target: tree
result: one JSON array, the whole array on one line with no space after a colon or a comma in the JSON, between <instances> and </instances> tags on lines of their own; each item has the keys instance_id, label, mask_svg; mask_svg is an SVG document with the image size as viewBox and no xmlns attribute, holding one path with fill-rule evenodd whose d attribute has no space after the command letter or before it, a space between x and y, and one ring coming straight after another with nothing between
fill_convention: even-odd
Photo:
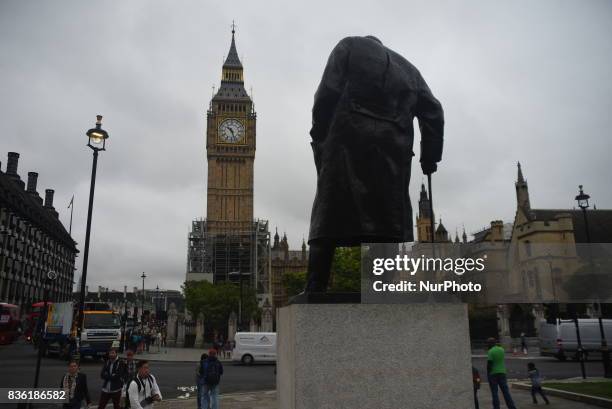
<instances>
[{"instance_id":1,"label":"tree","mask_svg":"<svg viewBox=\"0 0 612 409\"><path fill-rule=\"evenodd\" d=\"M360 273L361 269L361 247L338 247L335 252L333 262L331 268L331 285L329 289L330 292L360 292L361 284L361 277ZM287 272L283 274L283 284L289 297L296 295L304 289L306 281L307 272Z\"/></svg>"},{"instance_id":2,"label":"tree","mask_svg":"<svg viewBox=\"0 0 612 409\"><path fill-rule=\"evenodd\" d=\"M239 286L235 284L225 282L223 283L213 284L207 281L188 281L183 286L185 297L186 308L195 316L202 313L207 326L218 329L225 329L231 312L238 312L239 308L240 292ZM243 299L242 312L243 320L248 322L251 317L258 319L260 313L254 289L250 288L247 284L243 284Z\"/></svg>"},{"instance_id":3,"label":"tree","mask_svg":"<svg viewBox=\"0 0 612 409\"><path fill-rule=\"evenodd\" d=\"M562 286L565 291L568 295L569 300L575 302L581 302L596 301L607 302L611 299L612 289L612 280L609 273L612 272L612 262L610 258L600 257L593 257L591 261L583 265L574 272L569 279L565 280Z\"/></svg>"},{"instance_id":4,"label":"tree","mask_svg":"<svg viewBox=\"0 0 612 409\"><path fill-rule=\"evenodd\" d=\"M336 249L331 269L332 273L332 283L329 291L334 292L360 292L361 286L361 247L341 247Z\"/></svg>"},{"instance_id":5,"label":"tree","mask_svg":"<svg viewBox=\"0 0 612 409\"><path fill-rule=\"evenodd\" d=\"M292 272L294 271L284 273L282 278L284 286L289 297L292 297L300 293L304 289L306 281L306 272Z\"/></svg>"}]
</instances>

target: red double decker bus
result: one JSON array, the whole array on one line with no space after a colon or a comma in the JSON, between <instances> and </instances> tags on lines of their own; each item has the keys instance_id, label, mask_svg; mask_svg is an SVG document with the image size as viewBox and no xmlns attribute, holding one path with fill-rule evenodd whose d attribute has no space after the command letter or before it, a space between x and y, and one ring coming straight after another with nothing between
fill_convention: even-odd
<instances>
[{"instance_id":1,"label":"red double decker bus","mask_svg":"<svg viewBox=\"0 0 612 409\"><path fill-rule=\"evenodd\" d=\"M36 331L37 325L39 325L39 318L44 309L44 303L45 302L42 301L32 304L31 308L30 313L28 313L25 321L23 330L24 332L24 337L28 342L32 342L33 335ZM51 306L52 302L47 302L47 306Z\"/></svg>"},{"instance_id":2,"label":"red double decker bus","mask_svg":"<svg viewBox=\"0 0 612 409\"><path fill-rule=\"evenodd\" d=\"M20 335L20 311L18 306L16 305L5 303L0 303L0 344L9 344L15 341Z\"/></svg>"}]
</instances>

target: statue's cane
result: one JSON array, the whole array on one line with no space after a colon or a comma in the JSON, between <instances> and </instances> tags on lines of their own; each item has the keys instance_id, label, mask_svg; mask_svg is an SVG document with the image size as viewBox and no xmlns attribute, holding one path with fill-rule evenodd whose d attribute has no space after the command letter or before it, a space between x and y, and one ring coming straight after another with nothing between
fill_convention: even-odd
<instances>
[{"instance_id":1,"label":"statue's cane","mask_svg":"<svg viewBox=\"0 0 612 409\"><path fill-rule=\"evenodd\" d=\"M435 251L435 229L434 231L435 224L433 208L432 189L432 173L427 174L428 186L429 199L430 213L430 226L431 232L432 254L432 258L436 258Z\"/></svg>"}]
</instances>

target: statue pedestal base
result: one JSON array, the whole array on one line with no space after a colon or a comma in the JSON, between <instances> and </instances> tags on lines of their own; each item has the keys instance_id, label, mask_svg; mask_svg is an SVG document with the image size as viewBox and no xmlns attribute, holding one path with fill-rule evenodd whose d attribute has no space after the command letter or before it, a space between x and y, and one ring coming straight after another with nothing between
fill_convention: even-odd
<instances>
[{"instance_id":1,"label":"statue pedestal base","mask_svg":"<svg viewBox=\"0 0 612 409\"><path fill-rule=\"evenodd\" d=\"M293 304L278 310L277 390L279 409L402 409L407 408L430 409L470 409L474 407L467 305L458 304Z\"/></svg>"}]
</instances>

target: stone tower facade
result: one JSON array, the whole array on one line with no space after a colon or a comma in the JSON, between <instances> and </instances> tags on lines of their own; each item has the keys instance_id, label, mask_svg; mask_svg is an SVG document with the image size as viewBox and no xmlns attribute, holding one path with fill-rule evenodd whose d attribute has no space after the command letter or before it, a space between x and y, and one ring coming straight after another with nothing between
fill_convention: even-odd
<instances>
[{"instance_id":1,"label":"stone tower facade","mask_svg":"<svg viewBox=\"0 0 612 409\"><path fill-rule=\"evenodd\" d=\"M417 235L417 242L431 242L432 233L431 230L431 221L433 216L431 210L428 194L424 184L422 184L418 203L419 211L416 219Z\"/></svg>"},{"instance_id":2,"label":"stone tower facade","mask_svg":"<svg viewBox=\"0 0 612 409\"><path fill-rule=\"evenodd\" d=\"M207 115L206 142L208 169L207 198L207 228L209 233L227 233L251 230L253 221L253 199L254 163L256 144L256 115L253 102L244 87L243 67L238 55L235 42L235 30L233 29L230 49L222 68L221 85L209 104Z\"/></svg>"}]
</instances>

